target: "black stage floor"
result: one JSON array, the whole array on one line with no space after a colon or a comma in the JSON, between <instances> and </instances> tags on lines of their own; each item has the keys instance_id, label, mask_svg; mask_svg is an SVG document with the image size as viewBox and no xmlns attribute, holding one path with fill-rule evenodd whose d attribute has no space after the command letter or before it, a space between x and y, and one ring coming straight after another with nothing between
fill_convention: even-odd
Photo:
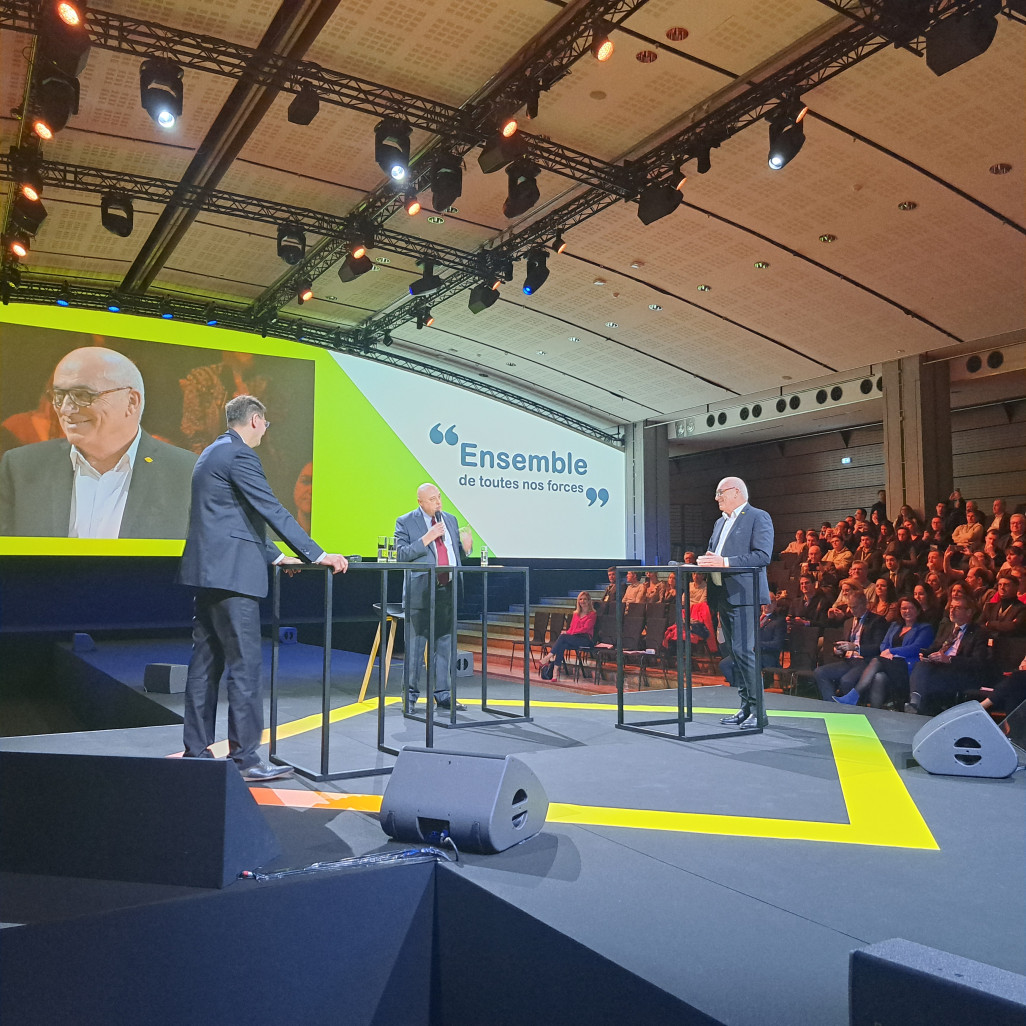
<instances>
[{"instance_id":1,"label":"black stage floor","mask_svg":"<svg viewBox=\"0 0 1026 1026\"><path fill-rule=\"evenodd\" d=\"M939 777L905 765L920 718L769 695L769 726L763 734L686 743L617 730L615 700L531 684L531 722L495 724L480 708L480 681L461 679L459 722L482 724L459 730L436 729L435 746L447 750L519 755L539 776L551 804L547 823L539 835L497 856L466 855L452 871L725 1024L839 1026L848 1022L848 957L852 949L898 936L1019 973L1026 973L1025 774L1002 780ZM388 775L318 784L299 778L252 788L285 850L272 869L396 848L382 834L374 812ZM1 919L7 924L35 923L195 894L193 889L3 874ZM297 646L282 650L281 756L310 767L319 761L320 650ZM331 729L332 771L390 766L393 759L376 751L376 704L354 705L366 657L335 653L332 708L342 710ZM181 751L181 729L174 725L3 738L3 750L169 757ZM137 690L147 662L185 662L189 645L183 641L105 643L81 659ZM423 745L424 726L400 713L396 673L385 715L386 744ZM734 708L734 691L719 687L696 689L694 733ZM656 691L627 696L630 720L665 718L676 692ZM507 683L489 683L489 701L515 712L524 689ZM181 696L150 696L171 711L181 712Z\"/></svg>"}]
</instances>

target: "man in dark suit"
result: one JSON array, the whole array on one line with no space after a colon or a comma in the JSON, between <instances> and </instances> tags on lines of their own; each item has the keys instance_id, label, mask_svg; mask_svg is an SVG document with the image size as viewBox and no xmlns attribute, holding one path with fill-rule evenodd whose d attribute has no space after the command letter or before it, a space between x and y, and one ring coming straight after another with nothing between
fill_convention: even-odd
<instances>
[{"instance_id":1,"label":"man in dark suit","mask_svg":"<svg viewBox=\"0 0 1026 1026\"><path fill-rule=\"evenodd\" d=\"M824 701L831 701L835 694L844 695L857 683L868 661L879 655L880 647L888 627L884 617L868 612L865 593L854 581L845 581L850 615L844 623L844 640L835 644L835 654L840 656L839 661L820 666L814 672L814 678Z\"/></svg>"},{"instance_id":2,"label":"man in dark suit","mask_svg":"<svg viewBox=\"0 0 1026 1026\"><path fill-rule=\"evenodd\" d=\"M67 354L55 368L50 396L66 438L28 444L9 451L0 464L0 535L101 538L183 538L187 527L189 484L196 455L156 439L140 429L144 400L144 383L136 366L120 353L100 347L84 347Z\"/></svg>"},{"instance_id":3,"label":"man in dark suit","mask_svg":"<svg viewBox=\"0 0 1026 1026\"><path fill-rule=\"evenodd\" d=\"M263 764L258 753L263 727L261 680L262 663L259 600L268 593L268 565L276 563L318 562L330 566L335 574L348 569L345 557L323 552L272 493L255 450L268 427L265 408L257 398L245 395L233 398L226 405L227 430L200 454L192 479L192 502L188 533L178 578L179 582L196 588L192 654L186 684L184 735L185 757L212 757L208 749L214 738L219 682L227 665L229 754L247 780L262 781L289 775L291 768ZM265 537L268 525L302 558L286 557Z\"/></svg>"},{"instance_id":4,"label":"man in dark suit","mask_svg":"<svg viewBox=\"0 0 1026 1026\"><path fill-rule=\"evenodd\" d=\"M973 608L969 600L957 595L949 601L948 620L942 622L933 645L920 654L920 662L912 667L910 679L910 701L905 706L905 713L928 714L930 707L937 696L950 695L987 685L995 675L991 665L987 633L977 624L972 622Z\"/></svg>"},{"instance_id":5,"label":"man in dark suit","mask_svg":"<svg viewBox=\"0 0 1026 1026\"><path fill-rule=\"evenodd\" d=\"M461 553L469 554L473 540L468 528L460 532L455 516L443 511L439 490L433 484L425 483L417 489L417 509L398 517L394 528L398 562L422 563L426 566L461 566ZM430 573L406 571L404 583L405 635L404 679L407 697L407 711L412 712L419 697L421 683L425 676L424 658L430 629ZM453 574L439 574L436 579L435 632L435 650L432 655L435 669L435 701L440 708L449 708L452 700L450 688L450 668L454 627L452 608L453 588L459 585ZM466 708L457 701L456 709Z\"/></svg>"},{"instance_id":6,"label":"man in dark suit","mask_svg":"<svg viewBox=\"0 0 1026 1026\"><path fill-rule=\"evenodd\" d=\"M715 494L722 516L716 523L706 553L697 558L698 565L712 569L708 587L708 599L711 608L717 616L724 636L724 648L731 657L741 705L739 712L720 721L725 724L736 724L742 729L753 729L766 725L760 722L757 713L762 684L756 653L756 635L757 615L753 615L753 600L760 605L768 605L770 598L765 568L769 563L773 552L774 532L769 513L748 505L748 491L744 481L736 477L727 477L720 481ZM752 574L721 574L714 571L718 568L759 568L754 596Z\"/></svg>"}]
</instances>

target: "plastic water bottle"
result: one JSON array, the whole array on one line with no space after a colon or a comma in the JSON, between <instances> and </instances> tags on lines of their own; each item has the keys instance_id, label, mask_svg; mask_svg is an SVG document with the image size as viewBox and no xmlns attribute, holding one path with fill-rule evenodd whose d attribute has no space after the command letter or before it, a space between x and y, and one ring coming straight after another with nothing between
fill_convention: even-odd
<instances>
[{"instance_id":1,"label":"plastic water bottle","mask_svg":"<svg viewBox=\"0 0 1026 1026\"><path fill-rule=\"evenodd\" d=\"M486 545L482 545L480 557L480 566L488 566L489 556L488 549Z\"/></svg>"}]
</instances>

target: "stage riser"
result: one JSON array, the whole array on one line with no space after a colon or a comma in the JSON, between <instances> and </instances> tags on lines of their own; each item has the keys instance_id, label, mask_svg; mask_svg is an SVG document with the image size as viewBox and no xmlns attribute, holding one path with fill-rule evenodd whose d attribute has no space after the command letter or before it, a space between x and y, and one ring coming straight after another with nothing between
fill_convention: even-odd
<instances>
[{"instance_id":1,"label":"stage riser","mask_svg":"<svg viewBox=\"0 0 1026 1026\"><path fill-rule=\"evenodd\" d=\"M210 897L167 902L98 916L5 930L0 967L5 984L0 997L0 1019L23 1026L93 1026L174 1026L195 1021L229 1023L301 1023L305 1026L386 1026L443 1026L459 1022L507 1026L546 1022L577 1023L641 1022L704 1026L717 1022L460 877L458 869L428 864L354 869L271 883L240 883ZM48 976L39 971L42 966L60 967Z\"/></svg>"}]
</instances>

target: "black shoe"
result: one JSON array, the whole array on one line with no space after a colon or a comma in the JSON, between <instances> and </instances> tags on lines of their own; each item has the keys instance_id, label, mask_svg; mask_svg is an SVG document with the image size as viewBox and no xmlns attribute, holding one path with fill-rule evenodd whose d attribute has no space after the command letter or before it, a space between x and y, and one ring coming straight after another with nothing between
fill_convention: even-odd
<instances>
[{"instance_id":1,"label":"black shoe","mask_svg":"<svg viewBox=\"0 0 1026 1026\"><path fill-rule=\"evenodd\" d=\"M738 724L738 725L741 730L748 730L760 728L760 722L759 724L757 713L754 711Z\"/></svg>"},{"instance_id":2,"label":"black shoe","mask_svg":"<svg viewBox=\"0 0 1026 1026\"><path fill-rule=\"evenodd\" d=\"M749 711L748 707L742 707L737 713L732 715L721 718L720 723L723 725L741 725L745 720L749 718Z\"/></svg>"},{"instance_id":3,"label":"black shoe","mask_svg":"<svg viewBox=\"0 0 1026 1026\"><path fill-rule=\"evenodd\" d=\"M251 782L264 782L284 778L292 775L294 771L292 766L282 766L260 763L252 767L241 770L243 780Z\"/></svg>"},{"instance_id":4,"label":"black shoe","mask_svg":"<svg viewBox=\"0 0 1026 1026\"><path fill-rule=\"evenodd\" d=\"M450 700L436 702L436 708L447 710L452 709L452 704ZM458 711L465 711L467 707L458 701L455 701L455 709Z\"/></svg>"},{"instance_id":5,"label":"black shoe","mask_svg":"<svg viewBox=\"0 0 1026 1026\"><path fill-rule=\"evenodd\" d=\"M917 715L919 714L919 710L918 706L910 703L905 703L903 711L907 714Z\"/></svg>"}]
</instances>

